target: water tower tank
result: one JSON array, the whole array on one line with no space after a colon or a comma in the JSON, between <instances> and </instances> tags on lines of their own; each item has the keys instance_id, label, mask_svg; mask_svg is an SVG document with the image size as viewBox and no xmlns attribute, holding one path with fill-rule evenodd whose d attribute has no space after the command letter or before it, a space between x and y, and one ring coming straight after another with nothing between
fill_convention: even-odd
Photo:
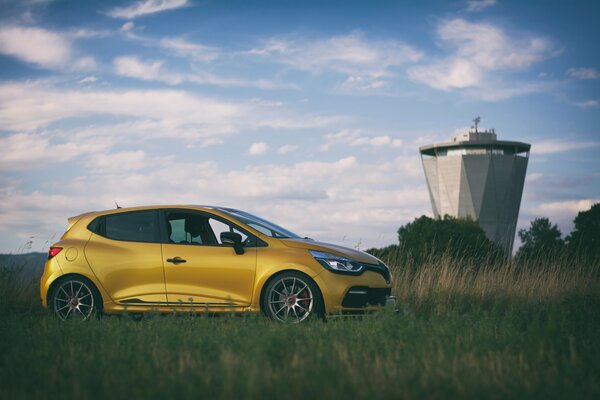
<instances>
[{"instance_id":1,"label":"water tower tank","mask_svg":"<svg viewBox=\"0 0 600 400\"><path fill-rule=\"evenodd\" d=\"M530 144L513 141L499 141L494 130L478 130L479 117L474 126L470 131L457 134L451 141L423 146L420 151L434 214L437 218L447 215L455 217L465 217L469 216L478 221L488 238L502 246L508 256L512 250L529 155Z\"/></svg>"}]
</instances>

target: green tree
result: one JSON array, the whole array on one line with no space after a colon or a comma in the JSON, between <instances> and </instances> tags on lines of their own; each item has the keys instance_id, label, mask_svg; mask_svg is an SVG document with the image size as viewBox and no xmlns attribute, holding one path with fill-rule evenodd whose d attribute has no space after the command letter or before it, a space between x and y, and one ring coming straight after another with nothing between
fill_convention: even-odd
<instances>
[{"instance_id":1,"label":"green tree","mask_svg":"<svg viewBox=\"0 0 600 400\"><path fill-rule=\"evenodd\" d=\"M479 224L471 218L461 219L446 215L442 218L435 219L424 216L419 217L398 229L399 244L380 249L371 249L367 251L389 263L404 264L408 261L412 261L417 266L428 260L433 260L443 256L473 264L498 260L504 257L500 247L488 239Z\"/></svg>"},{"instance_id":2,"label":"green tree","mask_svg":"<svg viewBox=\"0 0 600 400\"><path fill-rule=\"evenodd\" d=\"M574 228L570 235L566 239L570 253L587 257L596 258L600 258L600 203L595 203L589 210L579 212L574 221Z\"/></svg>"},{"instance_id":3,"label":"green tree","mask_svg":"<svg viewBox=\"0 0 600 400\"><path fill-rule=\"evenodd\" d=\"M561 233L557 225L553 225L548 218L543 217L534 219L530 224L529 229L520 229L518 233L520 239L522 243L516 255L517 259L522 261L540 258L550 259L559 255L565 250L565 244L561 237Z\"/></svg>"}]
</instances>

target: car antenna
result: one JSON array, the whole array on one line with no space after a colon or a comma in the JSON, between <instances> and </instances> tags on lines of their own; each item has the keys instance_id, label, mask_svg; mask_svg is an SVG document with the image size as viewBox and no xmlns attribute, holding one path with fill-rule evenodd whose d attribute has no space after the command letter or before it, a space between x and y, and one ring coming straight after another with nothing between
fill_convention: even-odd
<instances>
[{"instance_id":1,"label":"car antenna","mask_svg":"<svg viewBox=\"0 0 600 400\"><path fill-rule=\"evenodd\" d=\"M117 209L121 209L122 207L118 205L117 201L115 199L114 201Z\"/></svg>"}]
</instances>

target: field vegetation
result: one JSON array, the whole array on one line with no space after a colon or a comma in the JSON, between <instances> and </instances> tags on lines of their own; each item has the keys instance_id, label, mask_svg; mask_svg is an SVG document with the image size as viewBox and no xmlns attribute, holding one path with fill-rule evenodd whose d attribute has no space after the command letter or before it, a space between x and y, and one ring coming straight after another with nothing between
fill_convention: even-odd
<instances>
[{"instance_id":1,"label":"field vegetation","mask_svg":"<svg viewBox=\"0 0 600 400\"><path fill-rule=\"evenodd\" d=\"M581 260L557 259L523 263L470 264L441 254L421 261L418 265L405 260L387 259L393 270L399 311L388 309L360 318L331 317L325 322L315 320L299 326L282 325L258 316L210 317L199 315L151 316L138 321L130 317L104 317L83 322L74 321L60 322L39 305L37 281L13 268L0 268L0 389L3 398L112 398L116 399L143 398L356 398L382 399L461 398L600 398L600 273L598 263Z\"/></svg>"}]
</instances>

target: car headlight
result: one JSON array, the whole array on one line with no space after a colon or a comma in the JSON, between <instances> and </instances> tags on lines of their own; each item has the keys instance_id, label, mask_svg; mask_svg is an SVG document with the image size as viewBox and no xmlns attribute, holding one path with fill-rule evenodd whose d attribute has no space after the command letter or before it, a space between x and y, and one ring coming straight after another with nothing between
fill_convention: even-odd
<instances>
[{"instance_id":1,"label":"car headlight","mask_svg":"<svg viewBox=\"0 0 600 400\"><path fill-rule=\"evenodd\" d=\"M347 258L329 253L317 251L310 250L310 254L324 267L329 270L340 273L358 274L362 272L364 268L360 263L351 260Z\"/></svg>"}]
</instances>

